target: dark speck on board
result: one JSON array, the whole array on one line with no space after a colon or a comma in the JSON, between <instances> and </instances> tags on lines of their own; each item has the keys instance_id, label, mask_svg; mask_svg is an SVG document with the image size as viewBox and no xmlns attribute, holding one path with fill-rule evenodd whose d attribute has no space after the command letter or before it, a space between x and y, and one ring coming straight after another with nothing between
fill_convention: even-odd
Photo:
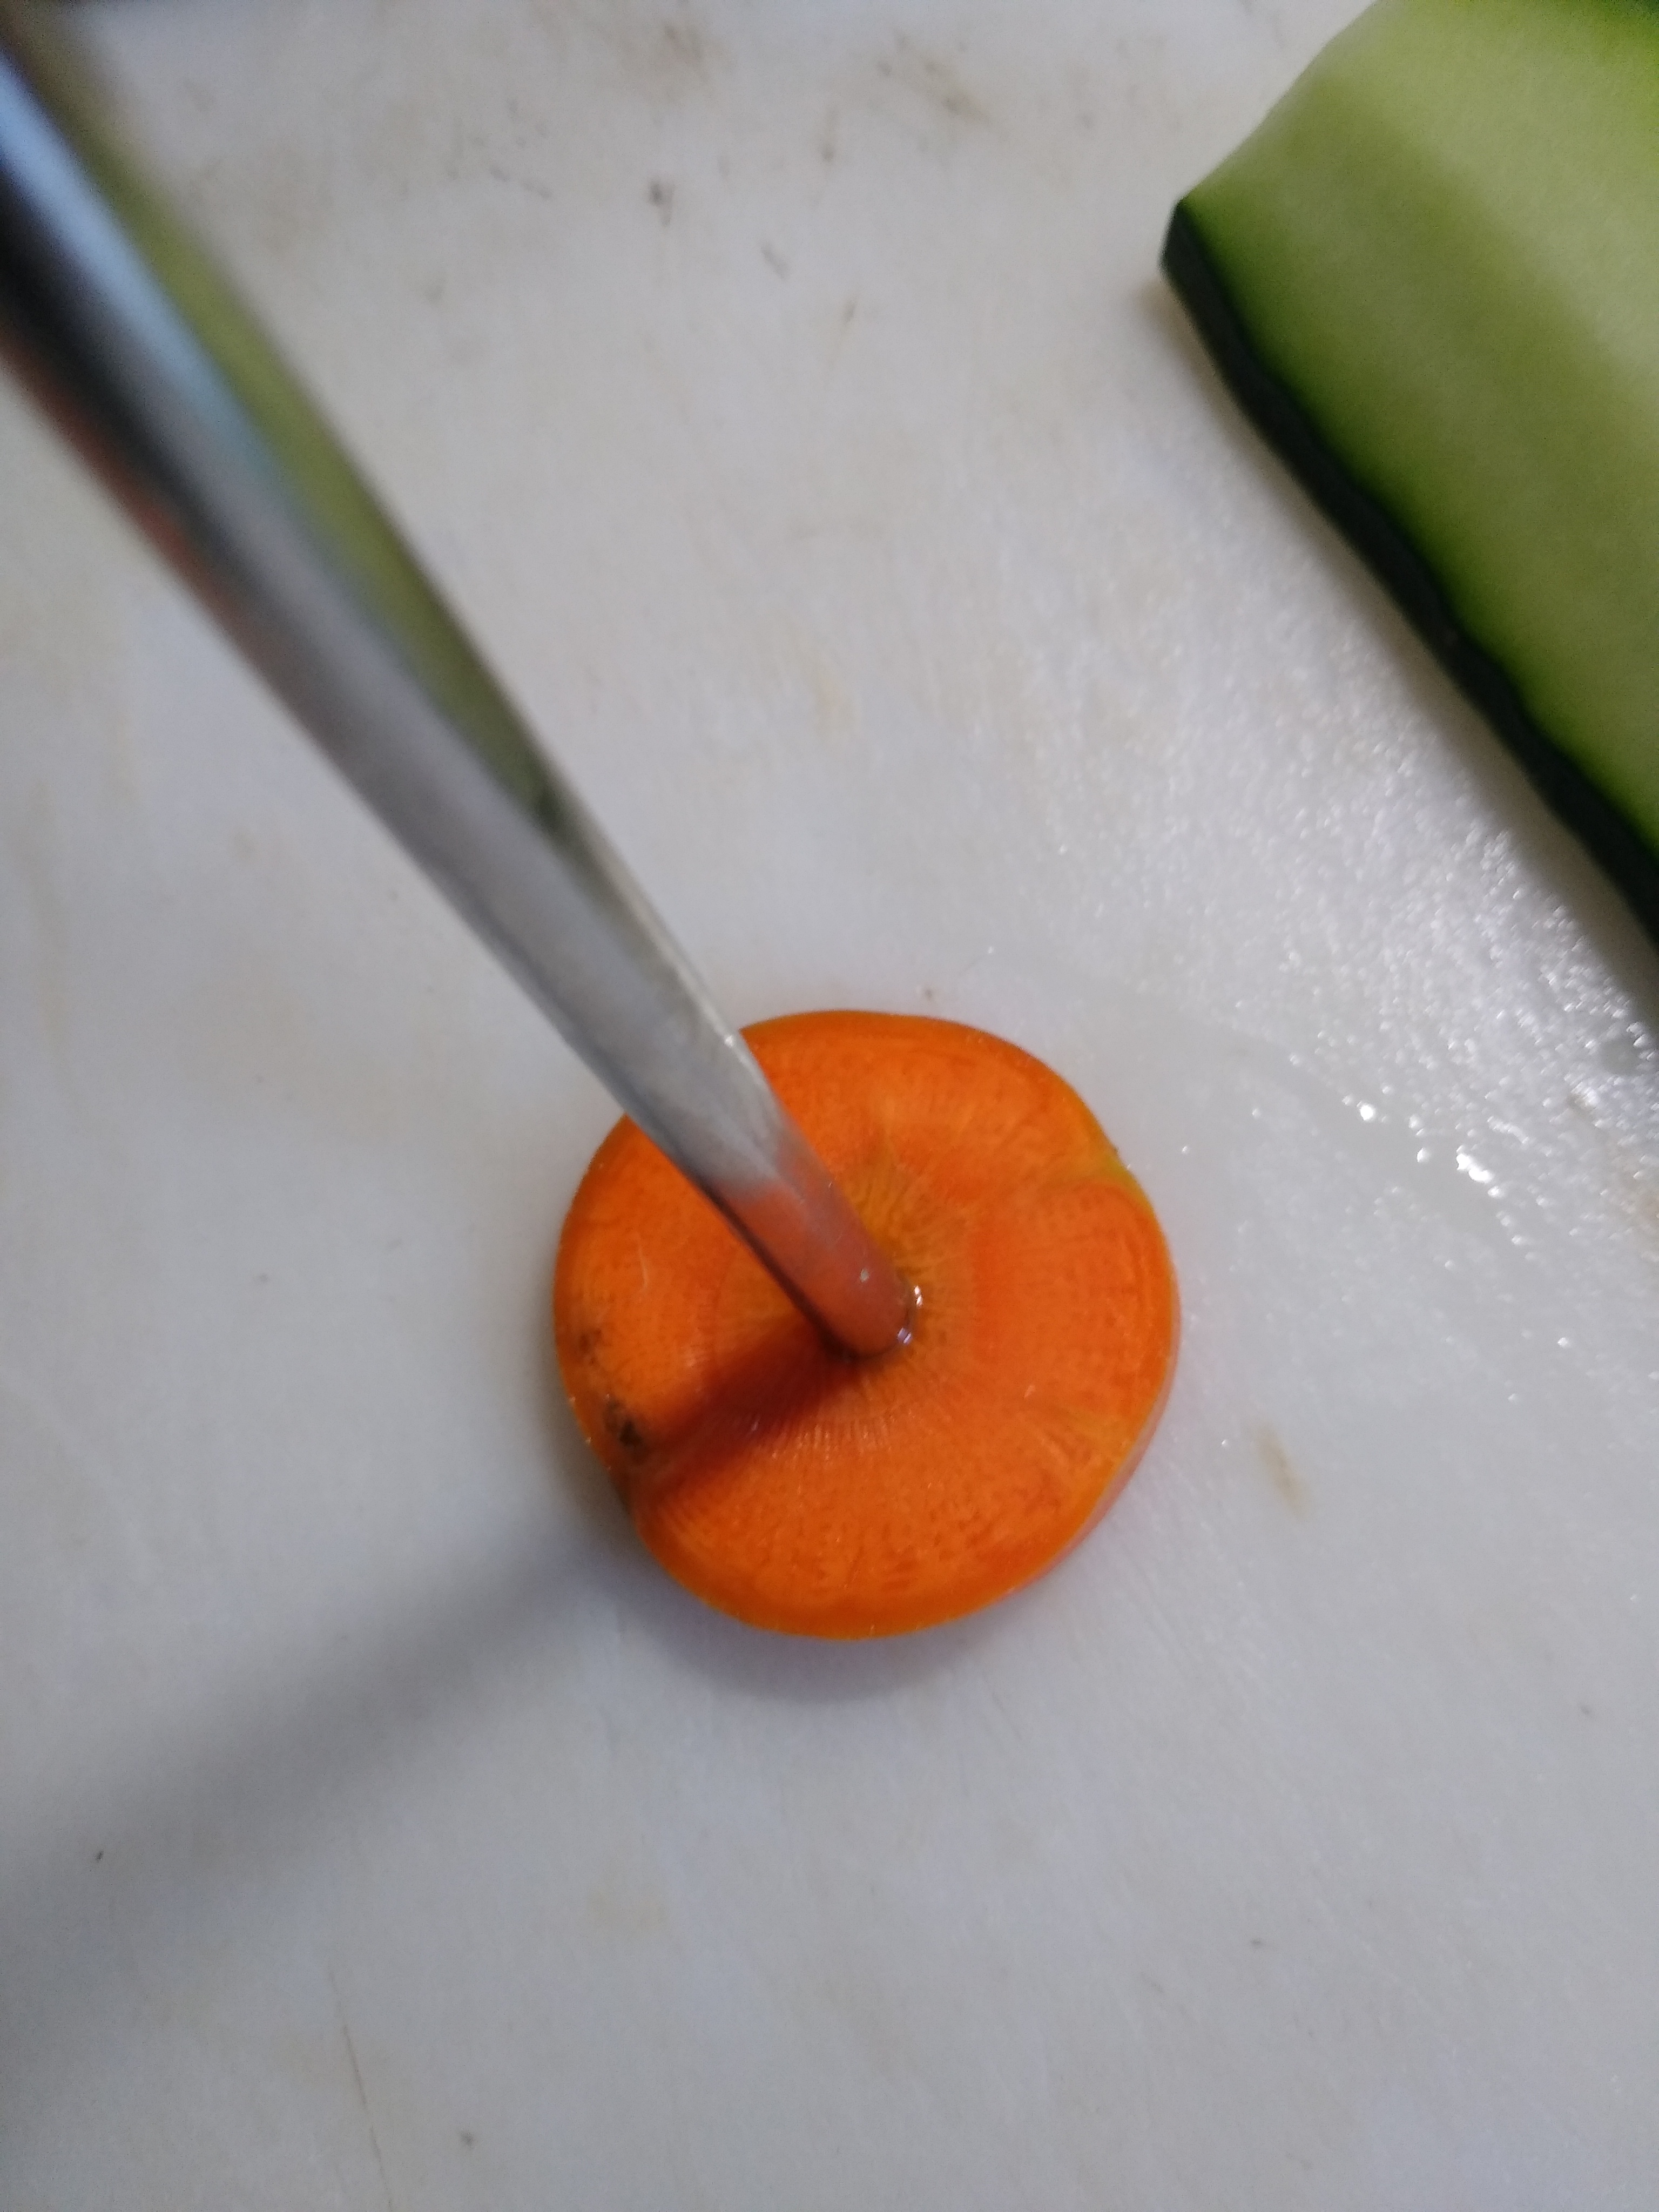
<instances>
[{"instance_id":1,"label":"dark speck on board","mask_svg":"<svg viewBox=\"0 0 1659 2212\"><path fill-rule=\"evenodd\" d=\"M1261 1462L1273 1488L1285 1505L1298 1518L1306 1518L1311 1510L1312 1501L1307 1485L1293 1464L1278 1433L1270 1424L1263 1422L1255 1428L1255 1441Z\"/></svg>"}]
</instances>

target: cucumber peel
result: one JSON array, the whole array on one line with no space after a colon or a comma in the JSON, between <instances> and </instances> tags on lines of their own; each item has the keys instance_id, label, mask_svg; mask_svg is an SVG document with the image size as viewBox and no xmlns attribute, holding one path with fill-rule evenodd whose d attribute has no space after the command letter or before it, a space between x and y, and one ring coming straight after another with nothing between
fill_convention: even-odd
<instances>
[{"instance_id":1,"label":"cucumber peel","mask_svg":"<svg viewBox=\"0 0 1659 2212\"><path fill-rule=\"evenodd\" d=\"M1236 397L1389 589L1413 624L1659 939L1659 8L1650 0L1381 0L1326 49L1250 138L1177 205L1164 246L1164 266Z\"/></svg>"}]
</instances>

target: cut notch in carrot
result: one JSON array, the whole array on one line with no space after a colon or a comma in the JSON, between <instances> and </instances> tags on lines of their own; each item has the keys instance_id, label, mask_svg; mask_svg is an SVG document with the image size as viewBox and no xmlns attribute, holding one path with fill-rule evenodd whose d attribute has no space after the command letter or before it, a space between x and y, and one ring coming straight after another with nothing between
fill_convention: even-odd
<instances>
[{"instance_id":1,"label":"cut notch in carrot","mask_svg":"<svg viewBox=\"0 0 1659 2212\"><path fill-rule=\"evenodd\" d=\"M1043 1572L1091 1526L1130 1474L1163 1408L1179 1328L1174 1273L1153 1211L1086 1107L1063 1080L1027 1054L981 1031L924 1018L829 1012L782 1018L745 1032L763 1068L872 1233L920 1294L910 1341L868 1360L832 1351L716 1213L629 1121L619 1123L595 1156L567 1217L554 1279L554 1327L560 1367L577 1420L619 1490L642 1541L670 1574L712 1606L757 1626L827 1638L867 1638L932 1626L983 1607Z\"/></svg>"}]
</instances>

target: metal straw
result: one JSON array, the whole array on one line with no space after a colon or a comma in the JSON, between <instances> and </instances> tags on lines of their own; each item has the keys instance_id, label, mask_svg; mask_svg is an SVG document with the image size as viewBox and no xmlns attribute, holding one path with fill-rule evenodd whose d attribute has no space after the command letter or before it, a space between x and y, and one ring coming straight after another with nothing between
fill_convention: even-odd
<instances>
[{"instance_id":1,"label":"metal straw","mask_svg":"<svg viewBox=\"0 0 1659 2212\"><path fill-rule=\"evenodd\" d=\"M513 972L630 1115L725 1215L800 1306L845 1350L870 1354L893 1345L906 1325L908 1294L568 781L547 757L415 561L319 414L159 189L116 139L34 9L0 0L0 349L128 510L374 810Z\"/></svg>"}]
</instances>

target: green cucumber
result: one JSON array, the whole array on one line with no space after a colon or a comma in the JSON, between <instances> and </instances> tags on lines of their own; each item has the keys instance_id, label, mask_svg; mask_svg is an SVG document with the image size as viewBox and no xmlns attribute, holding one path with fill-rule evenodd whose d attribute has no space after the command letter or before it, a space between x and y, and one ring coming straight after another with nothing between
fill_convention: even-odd
<instances>
[{"instance_id":1,"label":"green cucumber","mask_svg":"<svg viewBox=\"0 0 1659 2212\"><path fill-rule=\"evenodd\" d=\"M1597 857L1659 941L1659 7L1651 0L1380 0L1326 49L1251 137L1177 205L1164 246L1164 267L1235 394L1518 757L1546 799Z\"/></svg>"}]
</instances>

